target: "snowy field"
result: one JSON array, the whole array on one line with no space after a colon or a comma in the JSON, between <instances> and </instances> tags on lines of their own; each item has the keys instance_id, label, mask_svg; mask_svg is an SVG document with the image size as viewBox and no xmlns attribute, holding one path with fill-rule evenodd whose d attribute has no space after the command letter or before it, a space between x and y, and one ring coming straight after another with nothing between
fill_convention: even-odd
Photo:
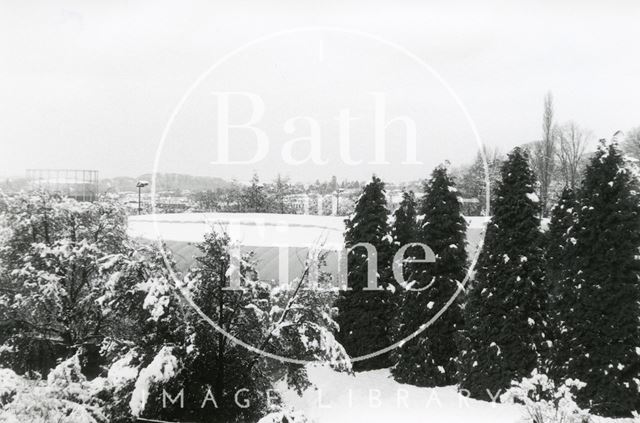
<instances>
[{"instance_id":1,"label":"snowy field","mask_svg":"<svg viewBox=\"0 0 640 423\"><path fill-rule=\"evenodd\" d=\"M309 248L320 248L326 252L325 264L320 270L336 276L338 267L337 252L343 248L344 217L278 214L226 213L184 213L175 214L130 216L128 230L131 237L147 240L162 240L172 253L179 271L186 271L194 262L194 258L200 253L195 244L202 242L206 233L214 230L220 233L225 233L246 252L255 252L256 268L262 280L288 280L299 275L303 272Z\"/></svg>"},{"instance_id":2,"label":"snowy field","mask_svg":"<svg viewBox=\"0 0 640 423\"><path fill-rule=\"evenodd\" d=\"M198 252L195 244L203 241L205 234L213 229L218 231L227 233L232 240L243 246L243 250L256 252L257 270L263 280L277 280L280 276L280 269L286 266L290 276L299 275L303 269L308 248L317 248L320 244L327 253L326 264L321 270L336 276L338 263L336 253L344 247L343 233L345 217L308 215L234 213L183 213L134 216L129 216L128 231L130 236L146 240L162 240L172 252L179 270L183 271L192 265ZM467 233L468 253L472 257L481 241L486 217L466 217L468 225Z\"/></svg>"},{"instance_id":3,"label":"snowy field","mask_svg":"<svg viewBox=\"0 0 640 423\"><path fill-rule=\"evenodd\" d=\"M246 246L261 247L276 247L280 246L293 247L312 247L321 243L326 250L338 250L343 246L344 217L282 214L252 213L182 213L180 214L164 214L133 216L129 217L129 234L136 237L186 242L202 242L204 235L212 229L227 233L232 240Z\"/></svg>"},{"instance_id":4,"label":"snowy field","mask_svg":"<svg viewBox=\"0 0 640 423\"><path fill-rule=\"evenodd\" d=\"M261 247L314 247L321 244L324 249L336 251L343 248L344 221L347 217L337 216L326 216L258 213L182 213L180 214L162 214L133 216L129 217L128 228L130 236L148 239L196 243L203 241L205 233L214 230L227 233L232 240L246 246ZM467 236L470 248L476 248L487 218L480 216L465 217L469 226Z\"/></svg>"},{"instance_id":5,"label":"snowy field","mask_svg":"<svg viewBox=\"0 0 640 423\"><path fill-rule=\"evenodd\" d=\"M355 422L380 423L508 423L523 422L525 410L522 406L500 404L470 399L459 394L454 387L424 388L400 384L393 380L388 369L364 372L353 375L336 372L326 367L308 367L309 377L315 388L308 389L301 397L280 385L280 389L286 405L304 413L312 421L318 423L351 423ZM593 423L633 423L632 419L612 419L594 418Z\"/></svg>"}]
</instances>

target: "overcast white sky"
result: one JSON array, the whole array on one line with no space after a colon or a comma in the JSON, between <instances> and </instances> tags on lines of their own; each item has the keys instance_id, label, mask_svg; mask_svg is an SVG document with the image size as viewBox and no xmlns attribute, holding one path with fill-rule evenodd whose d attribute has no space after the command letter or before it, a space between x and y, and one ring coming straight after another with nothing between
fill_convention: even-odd
<instances>
[{"instance_id":1,"label":"overcast white sky","mask_svg":"<svg viewBox=\"0 0 640 423\"><path fill-rule=\"evenodd\" d=\"M554 93L558 121L573 120L592 130L596 139L640 125L640 24L640 2L628 1L516 1L387 1L275 1L46 1L3 0L0 4L0 176L23 175L26 168L98 168L102 176L135 175L152 171L154 156L167 121L186 89L221 56L256 38L285 29L317 25L361 30L402 45L435 68L456 92L472 116L485 143L506 149L539 138L543 96L548 89ZM388 171L368 167L320 166L287 167L278 162L279 147L287 140L280 117L316 113L324 124L344 101L353 101L354 108L366 113L363 93L380 89L389 91L391 108L399 113L414 113L419 123L418 139L430 148L421 152L428 167L445 158L457 163L471 158L476 148L471 133L427 72L419 72L415 63L374 42L329 34L309 33L274 40L248 50L214 74L199 90L200 94L229 88L260 92L272 113L263 127L272 137L273 158L251 166L211 166L215 141L210 125L216 112L196 96L189 101L169 137L159 170L244 179L255 169L266 179L281 171L300 181L331 176L363 179L372 170L399 181L428 173L426 167L390 166ZM370 155L370 139L365 130L355 131L353 155ZM335 148L335 128L322 133L328 156ZM322 54L321 65L311 58Z\"/></svg>"}]
</instances>

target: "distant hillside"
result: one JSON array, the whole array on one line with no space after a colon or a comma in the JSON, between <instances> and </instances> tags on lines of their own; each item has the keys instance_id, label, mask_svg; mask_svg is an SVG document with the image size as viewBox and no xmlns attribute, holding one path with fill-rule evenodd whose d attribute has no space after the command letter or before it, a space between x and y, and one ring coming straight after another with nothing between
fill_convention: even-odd
<instances>
[{"instance_id":1,"label":"distant hillside","mask_svg":"<svg viewBox=\"0 0 640 423\"><path fill-rule=\"evenodd\" d=\"M210 190L214 190L218 188L223 188L230 187L232 184L224 179L216 177L196 176L172 173L164 173L156 175L157 191L166 191L187 190L191 191ZM114 191L118 192L125 191L136 191L136 184L138 180L143 180L151 182L152 174L143 174L136 178L128 177L118 177L107 179L100 179L100 191Z\"/></svg>"}]
</instances>

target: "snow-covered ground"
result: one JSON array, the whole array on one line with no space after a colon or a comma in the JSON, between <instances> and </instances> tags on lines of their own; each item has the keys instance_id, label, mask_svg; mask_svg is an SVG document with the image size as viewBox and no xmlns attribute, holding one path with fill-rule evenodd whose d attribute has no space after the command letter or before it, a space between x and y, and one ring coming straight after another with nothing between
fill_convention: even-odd
<instances>
[{"instance_id":1,"label":"snow-covered ground","mask_svg":"<svg viewBox=\"0 0 640 423\"><path fill-rule=\"evenodd\" d=\"M345 217L333 216L251 213L182 213L180 214L164 214L133 216L129 217L128 229L131 236L154 240L159 238L166 241L176 241L197 243L203 240L205 234L213 229L227 233L233 241L245 246L260 247L315 247L321 244L323 249L335 251L342 249L344 244L343 236L345 227ZM466 217L468 225L468 241L471 248L476 246L487 219L481 216Z\"/></svg>"},{"instance_id":2,"label":"snow-covered ground","mask_svg":"<svg viewBox=\"0 0 640 423\"><path fill-rule=\"evenodd\" d=\"M353 375L336 372L326 367L308 367L310 380L317 387L307 390L300 398L296 393L289 390L283 390L284 400L286 404L302 412L313 421L320 423L384 422L423 423L427 422L448 423L515 423L521 416L522 410L519 406L497 404L469 399L457 393L455 387L431 388L422 388L397 383L391 377L388 369L364 372Z\"/></svg>"},{"instance_id":3,"label":"snow-covered ground","mask_svg":"<svg viewBox=\"0 0 640 423\"><path fill-rule=\"evenodd\" d=\"M238 213L184 213L134 216L129 217L128 230L130 236L150 241L161 239L172 253L179 270L184 271L193 265L196 256L200 254L195 245L203 241L205 234L213 230L226 234L246 252L254 252L257 260L256 269L262 280L276 280L289 279L302 274L309 249L319 247L326 252L325 264L321 267L321 271L337 276L338 265L337 252L343 248L344 217L282 214Z\"/></svg>"},{"instance_id":4,"label":"snow-covered ground","mask_svg":"<svg viewBox=\"0 0 640 423\"><path fill-rule=\"evenodd\" d=\"M180 214L164 214L133 216L129 218L129 232L131 236L149 239L160 238L165 241L202 242L206 233L214 230L227 233L232 240L244 246L259 247L314 247L322 244L324 249L336 251L343 247L344 217L282 214L250 213L182 213Z\"/></svg>"},{"instance_id":5,"label":"snow-covered ground","mask_svg":"<svg viewBox=\"0 0 640 423\"><path fill-rule=\"evenodd\" d=\"M388 369L357 373L353 375L336 372L327 367L308 367L309 377L315 387L306 391L301 397L280 383L279 387L286 405L304 413L312 421L318 423L352 423L356 422L379 423L399 422L408 423L511 423L521 422L525 411L523 407L475 400L466 398L458 393L455 387L423 388L400 384L393 380ZM614 420L595 418L594 423L614 422L619 423L632 423L631 419Z\"/></svg>"},{"instance_id":6,"label":"snow-covered ground","mask_svg":"<svg viewBox=\"0 0 640 423\"><path fill-rule=\"evenodd\" d=\"M253 251L258 259L257 270L263 280L278 280L282 268L288 268L288 274L295 276L302 272L308 248L319 248L327 253L324 265L321 270L335 276L338 270L337 254L344 246L345 216L331 216L246 213L182 213L133 216L129 216L128 231L131 237L152 241L159 239L163 241L173 253L179 270L185 270L191 266L199 253L194 244L202 242L205 234L213 230L224 232L245 251ZM468 225L467 234L467 249L469 256L473 257L482 238L487 218L480 216L466 217Z\"/></svg>"}]
</instances>

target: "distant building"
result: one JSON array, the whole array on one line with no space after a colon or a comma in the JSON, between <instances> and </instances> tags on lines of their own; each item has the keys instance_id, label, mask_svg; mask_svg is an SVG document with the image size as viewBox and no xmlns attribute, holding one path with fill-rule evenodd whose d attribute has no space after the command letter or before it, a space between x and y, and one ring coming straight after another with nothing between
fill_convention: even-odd
<instances>
[{"instance_id":1,"label":"distant building","mask_svg":"<svg viewBox=\"0 0 640 423\"><path fill-rule=\"evenodd\" d=\"M163 192L161 193L156 193L155 200L155 211L158 213L165 213L169 214L176 213L182 213L196 209L196 204L191 197L182 195L173 195L170 193ZM133 215L138 214L139 200L137 192L131 191L127 191L118 193L119 200L125 207L127 213ZM148 192L143 192L141 196L141 202L140 206L143 214L148 214L152 212L152 195Z\"/></svg>"},{"instance_id":2,"label":"distant building","mask_svg":"<svg viewBox=\"0 0 640 423\"><path fill-rule=\"evenodd\" d=\"M34 190L43 190L81 201L95 201L99 192L99 173L97 170L75 169L27 169L26 173L27 181L27 188Z\"/></svg>"}]
</instances>

